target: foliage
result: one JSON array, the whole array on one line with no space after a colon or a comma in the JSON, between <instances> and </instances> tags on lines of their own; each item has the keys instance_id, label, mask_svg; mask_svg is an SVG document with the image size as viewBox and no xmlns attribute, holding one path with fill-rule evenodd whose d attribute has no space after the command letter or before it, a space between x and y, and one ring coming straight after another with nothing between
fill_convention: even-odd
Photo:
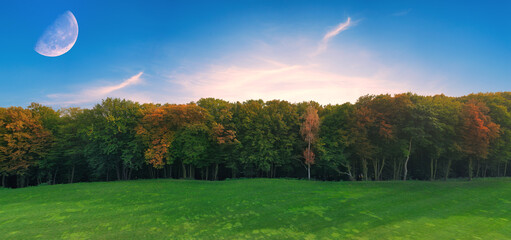
<instances>
[{"instance_id":1,"label":"foliage","mask_svg":"<svg viewBox=\"0 0 511 240\"><path fill-rule=\"evenodd\" d=\"M14 175L25 176L28 172L30 167L36 166L38 160L42 158L47 154L50 143L51 133L45 129L38 117L33 114L30 110L19 107L12 107L0 110L0 123L0 170L3 175Z\"/></svg>"},{"instance_id":2,"label":"foliage","mask_svg":"<svg viewBox=\"0 0 511 240\"><path fill-rule=\"evenodd\" d=\"M310 166L315 163L315 155L312 149L313 144L315 144L319 137L318 135L319 131L319 126L320 122L318 113L317 109L313 106L309 105L306 110L306 111L302 117L303 121L300 130L302 136L307 144L307 146L303 153L308 172L308 177L310 180Z\"/></svg>"},{"instance_id":3,"label":"foliage","mask_svg":"<svg viewBox=\"0 0 511 240\"><path fill-rule=\"evenodd\" d=\"M141 154L142 156L142 146L136 136L136 128L141 117L142 117L139 104L128 100L124 100L107 98L101 104L97 104L92 110L88 112L92 122L87 128L88 141L86 154L92 169L94 169L97 176L109 174L110 170L115 170L118 180L125 180L131 178L131 172L142 167Z\"/></svg>"},{"instance_id":4,"label":"foliage","mask_svg":"<svg viewBox=\"0 0 511 240\"><path fill-rule=\"evenodd\" d=\"M147 147L145 154L146 162L156 168L161 168L166 164L173 164L173 159L169 154L170 148L175 137L176 132L180 129L190 124L195 124L204 122L208 116L206 111L200 107L194 104L189 104L185 105L166 105L148 108L145 112L140 124L137 127L137 132L143 139Z\"/></svg>"},{"instance_id":5,"label":"foliage","mask_svg":"<svg viewBox=\"0 0 511 240\"><path fill-rule=\"evenodd\" d=\"M449 97L444 95L424 96L411 93L371 95L362 96L354 103L322 106L315 102L292 103L280 100L250 100L243 102L230 102L213 98L202 98L197 103L179 104L139 104L128 100L108 98L90 109L67 108L55 109L35 103L24 109L20 107L0 108L0 171L2 186L19 187L29 185L65 183L78 181L117 180L166 177L214 180L243 177L281 177L312 178L326 180L400 180L415 179L428 180L498 176L509 176L511 156L511 92L473 94L460 97Z\"/></svg>"}]
</instances>

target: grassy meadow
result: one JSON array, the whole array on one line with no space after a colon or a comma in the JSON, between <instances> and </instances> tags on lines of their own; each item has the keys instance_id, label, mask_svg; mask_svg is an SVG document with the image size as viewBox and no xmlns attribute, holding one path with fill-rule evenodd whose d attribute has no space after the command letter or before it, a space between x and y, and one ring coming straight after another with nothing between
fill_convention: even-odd
<instances>
[{"instance_id":1,"label":"grassy meadow","mask_svg":"<svg viewBox=\"0 0 511 240\"><path fill-rule=\"evenodd\" d=\"M511 239L511 178L479 179L472 181L427 182L423 181L391 182L328 182L276 179L246 179L214 182L204 181L171 180L167 179L85 183L31 187L19 189L0 189L0 239Z\"/></svg>"}]
</instances>

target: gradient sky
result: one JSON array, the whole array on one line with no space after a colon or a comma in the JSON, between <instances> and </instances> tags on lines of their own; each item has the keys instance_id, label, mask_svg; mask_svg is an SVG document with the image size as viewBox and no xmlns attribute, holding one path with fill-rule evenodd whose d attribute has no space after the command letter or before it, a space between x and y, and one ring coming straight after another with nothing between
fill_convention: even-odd
<instances>
[{"instance_id":1,"label":"gradient sky","mask_svg":"<svg viewBox=\"0 0 511 240\"><path fill-rule=\"evenodd\" d=\"M59 107L66 106L89 107L109 96L125 98L140 102L156 102L185 103L205 97L214 97L232 101L241 101L249 99L281 99L293 102L315 100L323 104L353 102L361 95L412 91L421 94L440 94L459 96L474 92L511 91L511 1L379 1L118 1L5 1L0 8L0 90L0 106L27 106L31 101ZM34 51L35 44L48 26L69 9L77 19L79 30L77 42L70 51L59 57L45 57Z\"/></svg>"}]
</instances>

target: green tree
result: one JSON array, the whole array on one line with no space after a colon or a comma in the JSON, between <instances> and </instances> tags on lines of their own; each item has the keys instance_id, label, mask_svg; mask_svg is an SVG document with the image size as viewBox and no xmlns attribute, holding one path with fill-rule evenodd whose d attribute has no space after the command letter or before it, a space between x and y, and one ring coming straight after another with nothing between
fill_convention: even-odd
<instances>
[{"instance_id":1,"label":"green tree","mask_svg":"<svg viewBox=\"0 0 511 240\"><path fill-rule=\"evenodd\" d=\"M237 170L237 161L234 157L237 143L239 144L236 134L235 125L233 119L233 111L234 105L224 100L211 98L203 98L198 101L197 104L208 111L212 118L211 128L212 140L211 146L208 153L208 158L214 166L213 175L213 180L217 180L218 178L219 165L222 164L231 169L231 175L234 177ZM208 179L209 171L209 165L206 168L206 179Z\"/></svg>"},{"instance_id":2,"label":"green tree","mask_svg":"<svg viewBox=\"0 0 511 240\"><path fill-rule=\"evenodd\" d=\"M46 178L46 182L52 184L56 183L58 171L62 164L62 154L61 149L57 147L57 142L59 138L59 129L61 125L60 112L53 109L53 108L36 103L32 103L27 108L32 111L34 115L38 117L41 122L43 127L50 132L48 153L42 158L37 161L38 165L37 182L40 183Z\"/></svg>"},{"instance_id":3,"label":"green tree","mask_svg":"<svg viewBox=\"0 0 511 240\"><path fill-rule=\"evenodd\" d=\"M87 143L86 136L83 132L87 128L87 124L84 120L83 115L83 110L79 108L66 108L60 110L61 114L61 122L56 141L56 147L61 154L63 166L68 169L68 183L74 183L77 168L83 172L87 170L85 155L83 148Z\"/></svg>"},{"instance_id":4,"label":"green tree","mask_svg":"<svg viewBox=\"0 0 511 240\"><path fill-rule=\"evenodd\" d=\"M353 117L354 110L354 106L348 102L342 105L329 105L324 107L323 116L321 117L320 140L321 157L321 161L324 162L327 167L333 169L337 174L348 176L351 181L355 180L356 174L353 160L350 162L350 155L348 149L351 140L349 134L351 118Z\"/></svg>"},{"instance_id":5,"label":"green tree","mask_svg":"<svg viewBox=\"0 0 511 240\"><path fill-rule=\"evenodd\" d=\"M176 134L174 141L172 142L171 151L173 158L178 159L182 162L184 172L188 171L187 177L194 178L195 174L195 168L200 168L209 165L207 159L207 151L210 146L210 129L204 124L189 124L180 129ZM186 175L184 175L185 179Z\"/></svg>"},{"instance_id":6,"label":"green tree","mask_svg":"<svg viewBox=\"0 0 511 240\"><path fill-rule=\"evenodd\" d=\"M273 143L271 149L273 157L268 164L270 164L269 177L275 177L279 167L288 170L290 165L298 160L299 162L300 144L299 134L300 123L299 116L295 107L287 101L275 100L265 102L264 112L263 112L266 117L264 119L264 124L267 128L267 138L273 138L268 140Z\"/></svg>"},{"instance_id":7,"label":"green tree","mask_svg":"<svg viewBox=\"0 0 511 240\"><path fill-rule=\"evenodd\" d=\"M87 131L89 136L86 152L91 167L98 176L106 174L108 179L109 172L114 170L118 180L126 180L131 178L132 171L141 168L143 161L143 155L142 145L136 135L136 128L142 116L139 104L128 100L106 98L101 104L97 104L92 110L86 112L89 116L91 123Z\"/></svg>"}]
</instances>

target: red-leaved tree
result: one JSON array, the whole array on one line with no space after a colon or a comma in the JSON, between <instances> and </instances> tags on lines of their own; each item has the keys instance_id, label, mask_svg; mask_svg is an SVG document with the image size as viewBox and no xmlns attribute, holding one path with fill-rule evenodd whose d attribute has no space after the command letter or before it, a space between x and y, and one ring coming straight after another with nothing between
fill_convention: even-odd
<instances>
[{"instance_id":1,"label":"red-leaved tree","mask_svg":"<svg viewBox=\"0 0 511 240\"><path fill-rule=\"evenodd\" d=\"M471 100L464 104L462 116L462 130L463 150L468 158L468 170L469 180L471 180L473 176L473 161L476 160L486 159L488 152L490 141L498 137L500 126L492 121L488 114L489 110L484 103Z\"/></svg>"}]
</instances>

